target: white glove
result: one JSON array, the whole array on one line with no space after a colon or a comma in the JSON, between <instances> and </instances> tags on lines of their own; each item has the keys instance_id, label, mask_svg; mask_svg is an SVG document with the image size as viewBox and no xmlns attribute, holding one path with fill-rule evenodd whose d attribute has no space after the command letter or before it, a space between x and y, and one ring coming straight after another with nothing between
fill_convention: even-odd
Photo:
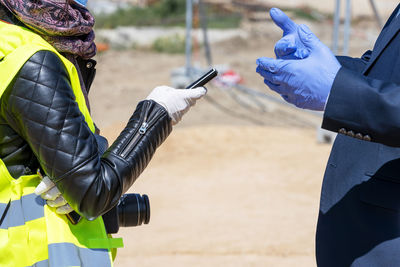
<instances>
[{"instance_id":1,"label":"white glove","mask_svg":"<svg viewBox=\"0 0 400 267\"><path fill-rule=\"evenodd\" d=\"M58 189L52 181L46 176L45 175L40 184L36 187L35 192L36 195L40 195L43 199L47 200L47 204L48 206L56 208L56 213L61 214L65 214L69 213L73 210L63 197Z\"/></svg>"},{"instance_id":2,"label":"white glove","mask_svg":"<svg viewBox=\"0 0 400 267\"><path fill-rule=\"evenodd\" d=\"M146 100L153 100L164 107L167 111L169 115L172 120L173 125L177 124L182 118L182 117L191 107L195 105L196 101L202 97L207 93L207 90L203 87L192 89L177 89L166 86L155 87Z\"/></svg>"}]
</instances>

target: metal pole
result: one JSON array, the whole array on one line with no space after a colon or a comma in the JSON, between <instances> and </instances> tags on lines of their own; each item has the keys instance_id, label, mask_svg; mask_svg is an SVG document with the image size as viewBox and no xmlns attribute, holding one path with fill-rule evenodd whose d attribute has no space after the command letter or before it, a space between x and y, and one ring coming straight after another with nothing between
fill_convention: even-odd
<instances>
[{"instance_id":1,"label":"metal pole","mask_svg":"<svg viewBox=\"0 0 400 267\"><path fill-rule=\"evenodd\" d=\"M204 45L205 49L205 54L208 66L212 66L212 58L211 51L208 38L207 23L207 14L203 0L199 0L199 4L200 20L203 32Z\"/></svg>"},{"instance_id":2,"label":"metal pole","mask_svg":"<svg viewBox=\"0 0 400 267\"><path fill-rule=\"evenodd\" d=\"M336 0L336 4L334 18L334 24L333 37L332 50L334 54L337 54L338 52L338 43L340 19L340 6L341 0Z\"/></svg>"},{"instance_id":3,"label":"metal pole","mask_svg":"<svg viewBox=\"0 0 400 267\"><path fill-rule=\"evenodd\" d=\"M352 17L351 10L351 0L347 0L346 3L346 13L345 17L344 34L344 40L343 51L343 55L347 56L349 53L349 46L351 30L351 21Z\"/></svg>"},{"instance_id":4,"label":"metal pole","mask_svg":"<svg viewBox=\"0 0 400 267\"><path fill-rule=\"evenodd\" d=\"M193 5L192 0L186 0L186 75L191 78L192 61L191 63L192 57L192 30L193 10Z\"/></svg>"},{"instance_id":5,"label":"metal pole","mask_svg":"<svg viewBox=\"0 0 400 267\"><path fill-rule=\"evenodd\" d=\"M375 4L375 1L374 0L370 0L370 3L374 13L376 19L380 28L383 28L383 22L381 17L379 13Z\"/></svg>"}]
</instances>

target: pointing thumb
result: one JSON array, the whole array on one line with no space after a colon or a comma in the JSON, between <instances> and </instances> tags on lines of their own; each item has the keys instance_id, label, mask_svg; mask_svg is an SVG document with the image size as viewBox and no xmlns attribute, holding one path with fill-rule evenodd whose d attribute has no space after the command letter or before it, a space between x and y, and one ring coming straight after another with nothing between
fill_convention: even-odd
<instances>
[{"instance_id":1,"label":"pointing thumb","mask_svg":"<svg viewBox=\"0 0 400 267\"><path fill-rule=\"evenodd\" d=\"M291 33L295 32L297 28L297 24L292 21L284 12L277 8L272 8L270 11L270 15L275 24L283 30L284 34L284 36Z\"/></svg>"},{"instance_id":2,"label":"pointing thumb","mask_svg":"<svg viewBox=\"0 0 400 267\"><path fill-rule=\"evenodd\" d=\"M302 24L298 29L298 32L300 39L304 45L308 48L312 49L316 47L320 41L311 31L306 25Z\"/></svg>"}]
</instances>

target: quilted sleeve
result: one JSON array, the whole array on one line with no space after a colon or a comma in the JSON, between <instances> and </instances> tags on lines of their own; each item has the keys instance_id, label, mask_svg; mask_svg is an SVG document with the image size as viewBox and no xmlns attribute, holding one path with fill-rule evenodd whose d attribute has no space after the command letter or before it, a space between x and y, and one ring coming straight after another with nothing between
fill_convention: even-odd
<instances>
[{"instance_id":1,"label":"quilted sleeve","mask_svg":"<svg viewBox=\"0 0 400 267\"><path fill-rule=\"evenodd\" d=\"M95 138L86 123L76 103L67 72L61 60L54 53L47 51L39 51L27 61L13 82L4 93L1 100L1 112L11 126L29 145L46 174L54 181L72 208L82 215L89 219L93 219L103 214L116 205L121 195L126 192L147 165L158 146L162 143L172 130L170 119L165 109L153 101L144 101L140 103L121 135L104 155L100 154ZM144 121L144 115L151 124L145 132L139 131Z\"/></svg>"}]
</instances>

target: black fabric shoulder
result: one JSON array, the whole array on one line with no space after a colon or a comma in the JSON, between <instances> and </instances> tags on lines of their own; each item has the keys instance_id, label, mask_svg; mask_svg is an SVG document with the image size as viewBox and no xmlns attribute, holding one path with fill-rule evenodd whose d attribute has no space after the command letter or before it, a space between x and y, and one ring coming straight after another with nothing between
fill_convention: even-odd
<instances>
[{"instance_id":1,"label":"black fabric shoulder","mask_svg":"<svg viewBox=\"0 0 400 267\"><path fill-rule=\"evenodd\" d=\"M2 111L11 127L27 142L38 159L42 167L50 177L59 177L83 162L97 154L97 147L95 139L85 121L84 117L80 111L72 89L68 74L61 60L55 53L48 51L39 51L30 58L21 69L16 78L6 91L2 101Z\"/></svg>"},{"instance_id":2,"label":"black fabric shoulder","mask_svg":"<svg viewBox=\"0 0 400 267\"><path fill-rule=\"evenodd\" d=\"M45 96L54 95L54 90L63 90L72 93L72 89L68 78L68 74L60 58L53 52L46 50L36 52L31 58L30 57L20 70L12 82L4 92L1 98L1 115L8 121L10 126L19 134L23 137L25 137L22 130L18 125L17 118L21 118L21 111L26 110L26 109L31 101L51 105L52 99L43 97ZM54 86L55 81L62 79L65 86L62 87ZM38 84L40 88L36 88Z\"/></svg>"},{"instance_id":3,"label":"black fabric shoulder","mask_svg":"<svg viewBox=\"0 0 400 267\"><path fill-rule=\"evenodd\" d=\"M46 72L51 72L48 74L57 74L62 75L67 77L69 76L64 64L57 54L51 51L47 50L42 50L35 53L24 65L21 69L20 77L22 75L21 74L25 76L29 75L32 70L32 64L36 65L36 67L46 68L43 70Z\"/></svg>"}]
</instances>

